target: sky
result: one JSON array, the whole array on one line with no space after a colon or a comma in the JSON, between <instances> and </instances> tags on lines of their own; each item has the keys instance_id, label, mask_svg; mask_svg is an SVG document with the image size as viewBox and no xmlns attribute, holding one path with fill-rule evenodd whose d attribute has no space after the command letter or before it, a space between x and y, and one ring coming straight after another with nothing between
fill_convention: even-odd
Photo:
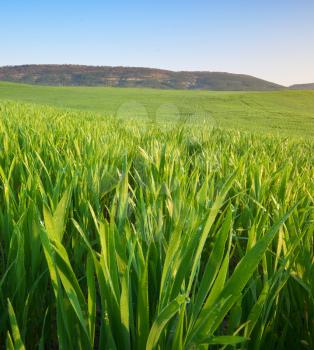
<instances>
[{"instance_id":1,"label":"sky","mask_svg":"<svg viewBox=\"0 0 314 350\"><path fill-rule=\"evenodd\" d=\"M73 64L152 67L176 70L194 70L219 71L248 74L284 85L314 82L314 0L174 0L134 1L66 0L26 1L0 0L0 66L27 64Z\"/></svg>"}]
</instances>

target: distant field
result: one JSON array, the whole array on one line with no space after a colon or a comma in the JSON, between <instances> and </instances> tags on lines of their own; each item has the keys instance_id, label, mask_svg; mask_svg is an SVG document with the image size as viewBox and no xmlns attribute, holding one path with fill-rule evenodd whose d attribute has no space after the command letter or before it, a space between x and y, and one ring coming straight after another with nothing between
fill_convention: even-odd
<instances>
[{"instance_id":1,"label":"distant field","mask_svg":"<svg viewBox=\"0 0 314 350\"><path fill-rule=\"evenodd\" d=\"M27 102L88 111L95 111L108 115L116 115L119 110L118 116L142 117L159 122L163 119L182 121L206 120L218 126L249 130L258 132L311 137L314 136L314 91L288 91L266 92L218 92L196 91L117 88L81 87L46 87L0 82L0 100L6 99Z\"/></svg>"}]
</instances>

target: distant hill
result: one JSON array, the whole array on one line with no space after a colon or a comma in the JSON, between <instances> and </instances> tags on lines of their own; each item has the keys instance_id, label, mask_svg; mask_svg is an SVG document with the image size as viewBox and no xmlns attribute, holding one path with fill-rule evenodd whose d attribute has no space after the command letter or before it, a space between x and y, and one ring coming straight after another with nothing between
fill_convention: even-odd
<instances>
[{"instance_id":1,"label":"distant hill","mask_svg":"<svg viewBox=\"0 0 314 350\"><path fill-rule=\"evenodd\" d=\"M147 68L121 67L97 66L67 65L23 65L21 66L12 66L0 67L0 80L5 81L24 83L48 85L77 86L101 86L124 87L144 87L164 89L189 89L239 91L250 91L279 90L284 88L283 86L247 75L226 73L222 72L191 72L185 71L177 72L166 70Z\"/></svg>"},{"instance_id":2,"label":"distant hill","mask_svg":"<svg viewBox=\"0 0 314 350\"><path fill-rule=\"evenodd\" d=\"M294 90L314 90L314 83L310 83L308 84L296 84L289 87L289 89Z\"/></svg>"}]
</instances>

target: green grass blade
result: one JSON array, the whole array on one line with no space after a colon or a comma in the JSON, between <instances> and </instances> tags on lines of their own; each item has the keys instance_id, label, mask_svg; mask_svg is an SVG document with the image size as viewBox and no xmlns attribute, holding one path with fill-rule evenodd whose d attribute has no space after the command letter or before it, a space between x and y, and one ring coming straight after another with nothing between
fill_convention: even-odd
<instances>
[{"instance_id":1,"label":"green grass blade","mask_svg":"<svg viewBox=\"0 0 314 350\"><path fill-rule=\"evenodd\" d=\"M146 350L153 350L157 344L161 334L163 330L172 317L179 311L182 304L186 301L186 297L183 295L178 297L165 307L160 313L155 320L152 326L148 337L146 346Z\"/></svg>"},{"instance_id":2,"label":"green grass blade","mask_svg":"<svg viewBox=\"0 0 314 350\"><path fill-rule=\"evenodd\" d=\"M16 318L14 310L11 303L9 299L7 300L8 306L8 311L10 322L12 333L13 340L14 344L14 349L17 350L25 350L25 347L22 339L21 336L18 324ZM12 344L12 340L10 341L9 339L9 344Z\"/></svg>"}]
</instances>

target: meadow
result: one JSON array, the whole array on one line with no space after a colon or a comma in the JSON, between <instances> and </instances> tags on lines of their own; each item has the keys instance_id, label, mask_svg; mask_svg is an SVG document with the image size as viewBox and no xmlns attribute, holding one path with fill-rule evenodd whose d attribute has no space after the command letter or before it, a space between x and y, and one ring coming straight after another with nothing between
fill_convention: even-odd
<instances>
[{"instance_id":1,"label":"meadow","mask_svg":"<svg viewBox=\"0 0 314 350\"><path fill-rule=\"evenodd\" d=\"M313 137L314 92L232 93L162 91L156 90L43 87L0 83L0 349L221 349L314 349L314 270L313 263L314 199ZM133 118L121 104L130 100L139 115Z\"/></svg>"},{"instance_id":2,"label":"meadow","mask_svg":"<svg viewBox=\"0 0 314 350\"><path fill-rule=\"evenodd\" d=\"M286 91L264 92L223 92L145 89L89 87L59 87L17 84L4 82L0 82L0 100L12 100L54 106L54 107L96 112L106 116L121 114L123 119L135 118L162 124L170 120L180 121L192 120L193 123L205 121L217 127L232 129L253 131L258 133L288 136L314 137L314 91Z\"/></svg>"}]
</instances>

